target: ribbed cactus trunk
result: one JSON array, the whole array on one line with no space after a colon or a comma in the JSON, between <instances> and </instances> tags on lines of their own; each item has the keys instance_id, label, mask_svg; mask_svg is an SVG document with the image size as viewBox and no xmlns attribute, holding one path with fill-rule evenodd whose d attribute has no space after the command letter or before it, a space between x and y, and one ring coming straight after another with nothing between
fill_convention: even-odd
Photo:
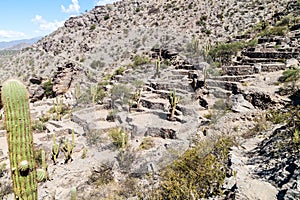
<instances>
[{"instance_id":1,"label":"ribbed cactus trunk","mask_svg":"<svg viewBox=\"0 0 300 200\"><path fill-rule=\"evenodd\" d=\"M37 183L35 163L34 155L33 142L33 136L31 130L30 113L29 109L28 94L26 88L20 81L16 80L8 80L3 84L2 89L2 93L1 97L4 109L5 115L5 123L7 132L7 136L11 173L15 195L15 199L20 200L37 200Z\"/></svg>"}]
</instances>

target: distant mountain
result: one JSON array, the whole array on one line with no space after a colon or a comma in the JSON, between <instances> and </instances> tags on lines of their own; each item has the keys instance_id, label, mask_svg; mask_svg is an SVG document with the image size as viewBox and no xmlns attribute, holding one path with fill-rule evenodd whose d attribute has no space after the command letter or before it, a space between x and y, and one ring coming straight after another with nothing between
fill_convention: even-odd
<instances>
[{"instance_id":1,"label":"distant mountain","mask_svg":"<svg viewBox=\"0 0 300 200\"><path fill-rule=\"evenodd\" d=\"M0 50L19 50L24 48L30 46L35 43L40 39L43 37L35 37L35 38L19 40L15 40L7 42L0 42Z\"/></svg>"}]
</instances>

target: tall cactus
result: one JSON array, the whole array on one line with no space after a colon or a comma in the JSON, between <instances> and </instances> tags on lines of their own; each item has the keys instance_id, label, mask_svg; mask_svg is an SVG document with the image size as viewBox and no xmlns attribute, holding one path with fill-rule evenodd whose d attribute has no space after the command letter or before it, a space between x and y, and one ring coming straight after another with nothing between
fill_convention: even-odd
<instances>
[{"instance_id":1,"label":"tall cactus","mask_svg":"<svg viewBox=\"0 0 300 200\"><path fill-rule=\"evenodd\" d=\"M57 162L57 158L59 154L60 146L56 141L56 136L57 135L53 134L53 138L52 153L52 159L54 163L55 166Z\"/></svg>"},{"instance_id":2,"label":"tall cactus","mask_svg":"<svg viewBox=\"0 0 300 200\"><path fill-rule=\"evenodd\" d=\"M74 138L75 138L74 134L74 130L72 130L72 140L70 145L69 140L65 139L63 142L63 147L62 145L61 149L63 152L65 156L65 164L68 163L68 162L73 160L72 157L73 150L75 146Z\"/></svg>"},{"instance_id":3,"label":"tall cactus","mask_svg":"<svg viewBox=\"0 0 300 200\"><path fill-rule=\"evenodd\" d=\"M11 175L13 182L15 198L17 200L37 200L37 181L36 168L34 156L33 140L33 136L31 131L30 112L29 110L28 95L26 88L20 81L16 80L9 80L2 84L2 103L4 107L5 117L5 124L7 132L7 137L9 154L11 173Z\"/></svg>"},{"instance_id":4,"label":"tall cactus","mask_svg":"<svg viewBox=\"0 0 300 200\"><path fill-rule=\"evenodd\" d=\"M171 111L170 120L172 120L172 121L176 119L174 117L175 113L175 109L178 103L179 103L179 99L176 95L175 89L174 91L171 91L170 94L169 98L169 102L171 106Z\"/></svg>"}]
</instances>

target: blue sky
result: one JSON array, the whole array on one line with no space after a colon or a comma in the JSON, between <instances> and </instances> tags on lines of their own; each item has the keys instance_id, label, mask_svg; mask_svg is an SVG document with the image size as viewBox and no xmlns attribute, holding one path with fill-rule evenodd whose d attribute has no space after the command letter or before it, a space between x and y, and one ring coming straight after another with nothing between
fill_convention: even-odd
<instances>
[{"instance_id":1,"label":"blue sky","mask_svg":"<svg viewBox=\"0 0 300 200\"><path fill-rule=\"evenodd\" d=\"M58 27L63 26L64 22L70 17L79 15L94 8L97 5L103 5L117 1L115 0L0 0L0 7L1 8L0 15L0 41L8 41L22 39L26 39L35 37L40 36L44 36L52 32L58 28Z\"/></svg>"}]
</instances>

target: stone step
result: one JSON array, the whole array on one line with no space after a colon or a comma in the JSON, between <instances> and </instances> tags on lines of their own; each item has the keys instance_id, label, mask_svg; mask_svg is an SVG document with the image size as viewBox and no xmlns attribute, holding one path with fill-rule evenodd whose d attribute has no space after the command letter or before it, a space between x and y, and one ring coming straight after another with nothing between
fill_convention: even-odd
<instances>
[{"instance_id":1,"label":"stone step","mask_svg":"<svg viewBox=\"0 0 300 200\"><path fill-rule=\"evenodd\" d=\"M196 70L196 67L194 65L190 64L183 64L178 66L177 65L176 69L180 69L191 70Z\"/></svg>"},{"instance_id":2,"label":"stone step","mask_svg":"<svg viewBox=\"0 0 300 200\"><path fill-rule=\"evenodd\" d=\"M295 48L290 48L292 47L288 48L278 48L277 51L282 52L287 52L292 53L290 52L295 52Z\"/></svg>"},{"instance_id":3,"label":"stone step","mask_svg":"<svg viewBox=\"0 0 300 200\"><path fill-rule=\"evenodd\" d=\"M297 58L299 54L298 52L291 52L293 53L287 52L251 52L245 51L241 53L243 54L241 55L251 58L279 58L284 59Z\"/></svg>"},{"instance_id":4,"label":"stone step","mask_svg":"<svg viewBox=\"0 0 300 200\"><path fill-rule=\"evenodd\" d=\"M176 91L180 89L180 90L184 90L188 92L193 92L193 89L188 80L182 81L181 79L180 81L172 82L152 82L148 85L155 90L164 90L171 91L175 89Z\"/></svg>"},{"instance_id":5,"label":"stone step","mask_svg":"<svg viewBox=\"0 0 300 200\"><path fill-rule=\"evenodd\" d=\"M167 99L157 98L147 99L149 98L145 99L147 98L141 98L140 102L143 107L154 110L161 110L165 111L169 110L166 108L168 108L169 100Z\"/></svg>"},{"instance_id":6,"label":"stone step","mask_svg":"<svg viewBox=\"0 0 300 200\"><path fill-rule=\"evenodd\" d=\"M159 78L162 78L160 79L167 80L176 80L180 81L183 80L187 80L188 78L188 76L186 75L166 75Z\"/></svg>"},{"instance_id":7,"label":"stone step","mask_svg":"<svg viewBox=\"0 0 300 200\"><path fill-rule=\"evenodd\" d=\"M224 75L226 76L220 76L213 78L214 80L234 82L240 82L245 79L251 78L255 78L255 76L253 75L242 75L234 76L230 76Z\"/></svg>"},{"instance_id":8,"label":"stone step","mask_svg":"<svg viewBox=\"0 0 300 200\"><path fill-rule=\"evenodd\" d=\"M174 75L183 75L188 76L191 71L194 71L192 70L187 70L181 69L177 69L175 70L171 70L171 73Z\"/></svg>"},{"instance_id":9,"label":"stone step","mask_svg":"<svg viewBox=\"0 0 300 200\"><path fill-rule=\"evenodd\" d=\"M281 70L285 70L286 68L286 64L282 63L263 63L265 64L261 64L261 71L264 72L272 72Z\"/></svg>"},{"instance_id":10,"label":"stone step","mask_svg":"<svg viewBox=\"0 0 300 200\"><path fill-rule=\"evenodd\" d=\"M267 63L280 62L283 60L279 58L252 58L242 57L238 57L237 60L239 63L247 65L247 64L262 63Z\"/></svg>"},{"instance_id":11,"label":"stone step","mask_svg":"<svg viewBox=\"0 0 300 200\"><path fill-rule=\"evenodd\" d=\"M268 43L271 42L275 42L277 44L281 44L284 40L284 38L282 37L264 37L262 38L258 38L258 44Z\"/></svg>"},{"instance_id":12,"label":"stone step","mask_svg":"<svg viewBox=\"0 0 300 200\"><path fill-rule=\"evenodd\" d=\"M289 28L291 32L292 31L299 30L300 28L300 24L295 24L297 25L293 25L293 26Z\"/></svg>"},{"instance_id":13,"label":"stone step","mask_svg":"<svg viewBox=\"0 0 300 200\"><path fill-rule=\"evenodd\" d=\"M238 85L240 83L227 81L223 81L208 79L206 82L208 88L212 88L216 87L221 88L225 90L230 91L234 94L238 93L239 90Z\"/></svg>"},{"instance_id":14,"label":"stone step","mask_svg":"<svg viewBox=\"0 0 300 200\"><path fill-rule=\"evenodd\" d=\"M215 95L213 96L217 98L221 98L225 99L229 97L232 93L231 91L226 90L219 87L208 87L209 93L210 94Z\"/></svg>"},{"instance_id":15,"label":"stone step","mask_svg":"<svg viewBox=\"0 0 300 200\"><path fill-rule=\"evenodd\" d=\"M222 69L224 74L233 76L244 75L251 75L255 73L256 73L254 66L246 65L239 65L237 66L223 66Z\"/></svg>"},{"instance_id":16,"label":"stone step","mask_svg":"<svg viewBox=\"0 0 300 200\"><path fill-rule=\"evenodd\" d=\"M172 90L167 91L169 90L154 90L153 93L157 94L161 97L160 98L168 99L169 97L170 91ZM192 92L187 92L186 90L176 89L176 95L180 97L184 97L191 96L192 93L193 95L194 91Z\"/></svg>"}]
</instances>

